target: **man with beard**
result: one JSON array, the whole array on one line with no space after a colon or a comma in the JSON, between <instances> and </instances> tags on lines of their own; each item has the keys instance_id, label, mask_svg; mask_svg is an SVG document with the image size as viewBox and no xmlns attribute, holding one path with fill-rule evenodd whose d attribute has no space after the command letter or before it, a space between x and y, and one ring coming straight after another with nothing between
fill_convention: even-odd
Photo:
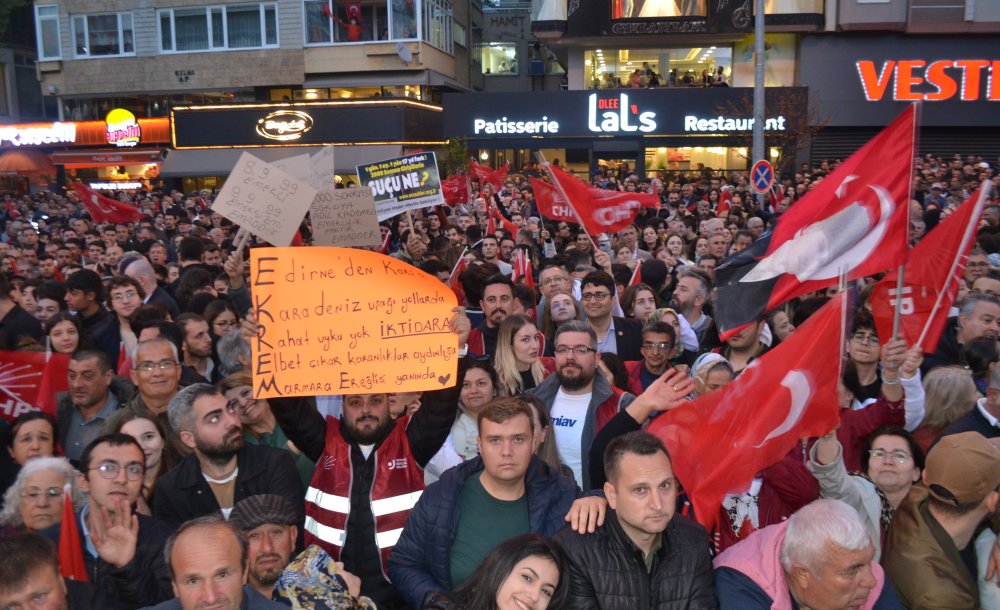
<instances>
[{"instance_id":1,"label":"man with beard","mask_svg":"<svg viewBox=\"0 0 1000 610\"><path fill-rule=\"evenodd\" d=\"M471 352L494 358L496 351L496 344L500 325L512 312L514 287L509 277L501 273L490 276L484 283L480 305L484 318L483 322L478 328L471 330L468 347Z\"/></svg>"},{"instance_id":2,"label":"man with beard","mask_svg":"<svg viewBox=\"0 0 1000 610\"><path fill-rule=\"evenodd\" d=\"M305 493L291 454L287 451L259 445L245 444L237 406L229 407L226 397L210 384L194 384L179 391L170 401L168 411L171 426L183 444L192 450L191 454L158 480L153 507L154 515L165 521L176 524L220 511L228 517L235 503L251 495L274 494L286 498L295 511L296 523L302 518L302 499Z\"/></svg>"},{"instance_id":3,"label":"man with beard","mask_svg":"<svg viewBox=\"0 0 1000 610\"><path fill-rule=\"evenodd\" d=\"M703 348L707 347L706 342L711 336L709 329L713 327L713 319L704 312L712 287L710 279L702 272L689 266L679 268L677 275L677 281L670 306L685 318L697 335L699 343Z\"/></svg>"},{"instance_id":4,"label":"man with beard","mask_svg":"<svg viewBox=\"0 0 1000 610\"><path fill-rule=\"evenodd\" d=\"M218 380L212 350L212 339L207 321L200 314L192 313L185 313L177 318L176 322L183 335L183 363L193 369L206 382Z\"/></svg>"}]
</instances>

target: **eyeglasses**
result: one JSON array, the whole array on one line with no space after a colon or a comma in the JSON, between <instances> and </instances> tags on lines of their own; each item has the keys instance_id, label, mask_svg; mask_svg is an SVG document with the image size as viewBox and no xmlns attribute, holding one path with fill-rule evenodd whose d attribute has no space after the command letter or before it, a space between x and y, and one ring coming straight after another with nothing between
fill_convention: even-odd
<instances>
[{"instance_id":1,"label":"eyeglasses","mask_svg":"<svg viewBox=\"0 0 1000 610\"><path fill-rule=\"evenodd\" d=\"M968 264L967 262L967 267L974 268L985 268L989 266L989 262L969 262Z\"/></svg>"},{"instance_id":2,"label":"eyeglasses","mask_svg":"<svg viewBox=\"0 0 1000 610\"><path fill-rule=\"evenodd\" d=\"M556 277L548 278L540 283L544 286L552 286L566 282L570 279L566 276L557 276Z\"/></svg>"},{"instance_id":3,"label":"eyeglasses","mask_svg":"<svg viewBox=\"0 0 1000 610\"><path fill-rule=\"evenodd\" d=\"M897 463L901 464L911 457L912 455L902 450L887 451L883 449L872 449L868 451L871 458L878 459L882 459L889 455Z\"/></svg>"},{"instance_id":4,"label":"eyeglasses","mask_svg":"<svg viewBox=\"0 0 1000 610\"><path fill-rule=\"evenodd\" d=\"M610 297L610 292L586 292L581 295L583 301L587 302L596 300L597 301L602 301Z\"/></svg>"},{"instance_id":5,"label":"eyeglasses","mask_svg":"<svg viewBox=\"0 0 1000 610\"><path fill-rule=\"evenodd\" d=\"M875 335L861 333L857 333L851 336L851 340L857 343L862 344L866 344L870 346L879 346L879 338Z\"/></svg>"},{"instance_id":6,"label":"eyeglasses","mask_svg":"<svg viewBox=\"0 0 1000 610\"><path fill-rule=\"evenodd\" d=\"M112 301L117 302L121 302L126 300L130 300L139 295L135 290L130 290L125 292L112 295Z\"/></svg>"},{"instance_id":7,"label":"eyeglasses","mask_svg":"<svg viewBox=\"0 0 1000 610\"><path fill-rule=\"evenodd\" d=\"M558 346L554 349L554 353L559 356L567 356L571 352L578 356L584 356L590 353L597 353L596 349L586 346L577 346L573 347L565 346Z\"/></svg>"},{"instance_id":8,"label":"eyeglasses","mask_svg":"<svg viewBox=\"0 0 1000 610\"><path fill-rule=\"evenodd\" d=\"M60 487L50 487L45 489L34 488L30 488L21 492L20 497L34 503L38 503L42 498L46 498L50 500L54 500L58 498L62 495L63 491Z\"/></svg>"},{"instance_id":9,"label":"eyeglasses","mask_svg":"<svg viewBox=\"0 0 1000 610\"><path fill-rule=\"evenodd\" d=\"M94 468L88 470L98 471L102 477L109 480L117 477L122 468L120 464L113 462L105 462ZM134 481L141 479L144 475L145 469L142 464L134 463L130 463L124 467L127 480Z\"/></svg>"},{"instance_id":10,"label":"eyeglasses","mask_svg":"<svg viewBox=\"0 0 1000 610\"><path fill-rule=\"evenodd\" d=\"M139 363L136 367L137 370L147 373L151 372L158 367L161 370L167 370L177 366L180 363L170 360L163 360L158 362L146 361Z\"/></svg>"},{"instance_id":11,"label":"eyeglasses","mask_svg":"<svg viewBox=\"0 0 1000 610\"><path fill-rule=\"evenodd\" d=\"M673 344L666 342L659 342L655 343L651 342L643 342L641 348L647 350L654 350L667 351L673 348Z\"/></svg>"},{"instance_id":12,"label":"eyeglasses","mask_svg":"<svg viewBox=\"0 0 1000 610\"><path fill-rule=\"evenodd\" d=\"M213 326L226 329L234 328L238 326L238 322L234 320L235 321L221 320L216 320L213 322Z\"/></svg>"}]
</instances>

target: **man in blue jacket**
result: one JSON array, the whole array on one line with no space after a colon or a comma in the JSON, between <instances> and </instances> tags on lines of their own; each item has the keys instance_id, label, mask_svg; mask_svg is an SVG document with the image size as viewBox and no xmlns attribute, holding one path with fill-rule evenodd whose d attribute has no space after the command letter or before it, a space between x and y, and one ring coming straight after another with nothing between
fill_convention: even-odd
<instances>
[{"instance_id":1,"label":"man in blue jacket","mask_svg":"<svg viewBox=\"0 0 1000 610\"><path fill-rule=\"evenodd\" d=\"M606 503L602 498L592 497L577 500L581 493L575 483L532 454L533 422L531 407L517 398L503 397L491 401L478 415L480 457L465 462L445 472L440 480L427 488L414 508L389 561L390 577L396 589L413 608L420 608L429 595L447 593L469 577L488 552L501 541L529 532L548 537L561 529L571 513L574 525L582 531L594 528L593 520L602 521Z\"/></svg>"}]
</instances>

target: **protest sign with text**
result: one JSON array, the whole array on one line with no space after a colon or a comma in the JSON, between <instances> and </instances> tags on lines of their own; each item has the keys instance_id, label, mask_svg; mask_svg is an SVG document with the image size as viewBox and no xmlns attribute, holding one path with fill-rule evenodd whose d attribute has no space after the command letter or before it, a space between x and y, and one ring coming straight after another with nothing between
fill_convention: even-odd
<instances>
[{"instance_id":1,"label":"protest sign with text","mask_svg":"<svg viewBox=\"0 0 1000 610\"><path fill-rule=\"evenodd\" d=\"M406 211L444 203L435 153L418 153L409 156L390 159L370 164L356 166L361 185L372 188L379 222Z\"/></svg>"},{"instance_id":2,"label":"protest sign with text","mask_svg":"<svg viewBox=\"0 0 1000 610\"><path fill-rule=\"evenodd\" d=\"M457 376L458 340L449 327L456 301L454 293L441 281L397 259L372 252L342 248L313 247L307 248L259 248L251 251L251 282L255 312L259 325L257 337L251 340L254 393L257 398L288 396L422 391L454 386Z\"/></svg>"},{"instance_id":3,"label":"protest sign with text","mask_svg":"<svg viewBox=\"0 0 1000 610\"><path fill-rule=\"evenodd\" d=\"M323 190L317 194L310 210L313 233L313 244L317 246L339 246L343 247L376 246L380 245L382 239L376 215L372 192L369 187Z\"/></svg>"},{"instance_id":4,"label":"protest sign with text","mask_svg":"<svg viewBox=\"0 0 1000 610\"><path fill-rule=\"evenodd\" d=\"M291 243L316 194L316 190L285 172L249 154L243 152L212 205L212 209L257 236L275 245L287 245Z\"/></svg>"},{"instance_id":5,"label":"protest sign with text","mask_svg":"<svg viewBox=\"0 0 1000 610\"><path fill-rule=\"evenodd\" d=\"M309 164L306 181L311 186L320 191L334 188L336 171L335 166L335 148L332 146L325 146L312 156L309 160Z\"/></svg>"}]
</instances>

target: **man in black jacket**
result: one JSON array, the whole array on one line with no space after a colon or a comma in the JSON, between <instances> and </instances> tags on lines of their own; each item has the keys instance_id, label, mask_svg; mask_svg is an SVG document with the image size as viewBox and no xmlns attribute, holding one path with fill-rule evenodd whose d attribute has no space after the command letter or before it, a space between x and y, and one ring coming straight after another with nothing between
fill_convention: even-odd
<instances>
[{"instance_id":1,"label":"man in black jacket","mask_svg":"<svg viewBox=\"0 0 1000 610\"><path fill-rule=\"evenodd\" d=\"M104 307L105 289L100 276L92 270L83 269L71 275L66 281L66 305L77 313L83 326L87 342L92 347L102 350L107 354L113 368L117 370L121 338L119 325L115 314Z\"/></svg>"},{"instance_id":2,"label":"man in black jacket","mask_svg":"<svg viewBox=\"0 0 1000 610\"><path fill-rule=\"evenodd\" d=\"M583 278L581 286L582 306L588 322L597 335L597 347L599 352L614 352L624 361L634 361L643 359L641 351L642 337L642 324L636 320L611 315L615 302L616 286L614 277L603 271L593 271Z\"/></svg>"},{"instance_id":3,"label":"man in black jacket","mask_svg":"<svg viewBox=\"0 0 1000 610\"><path fill-rule=\"evenodd\" d=\"M173 597L169 574L163 551L167 540L174 528L156 519L133 513L132 507L141 493L145 470L143 449L133 437L119 433L100 436L86 447L81 458L80 489L88 495L88 502L77 515L85 566L91 582L99 587L106 599L133 609L155 604ZM44 534L55 542L59 542L61 523L44 530Z\"/></svg>"},{"instance_id":4,"label":"man in black jacket","mask_svg":"<svg viewBox=\"0 0 1000 610\"><path fill-rule=\"evenodd\" d=\"M581 535L565 528L559 536L571 560L569 598L567 605L575 610L627 608L641 610L677 608L696 609L713 609L717 607L707 532L701 526L682 516L674 515L677 484L666 448L659 439L645 432L633 432L612 440L605 453L606 482L604 488L610 508L604 524L595 534Z\"/></svg>"}]
</instances>

